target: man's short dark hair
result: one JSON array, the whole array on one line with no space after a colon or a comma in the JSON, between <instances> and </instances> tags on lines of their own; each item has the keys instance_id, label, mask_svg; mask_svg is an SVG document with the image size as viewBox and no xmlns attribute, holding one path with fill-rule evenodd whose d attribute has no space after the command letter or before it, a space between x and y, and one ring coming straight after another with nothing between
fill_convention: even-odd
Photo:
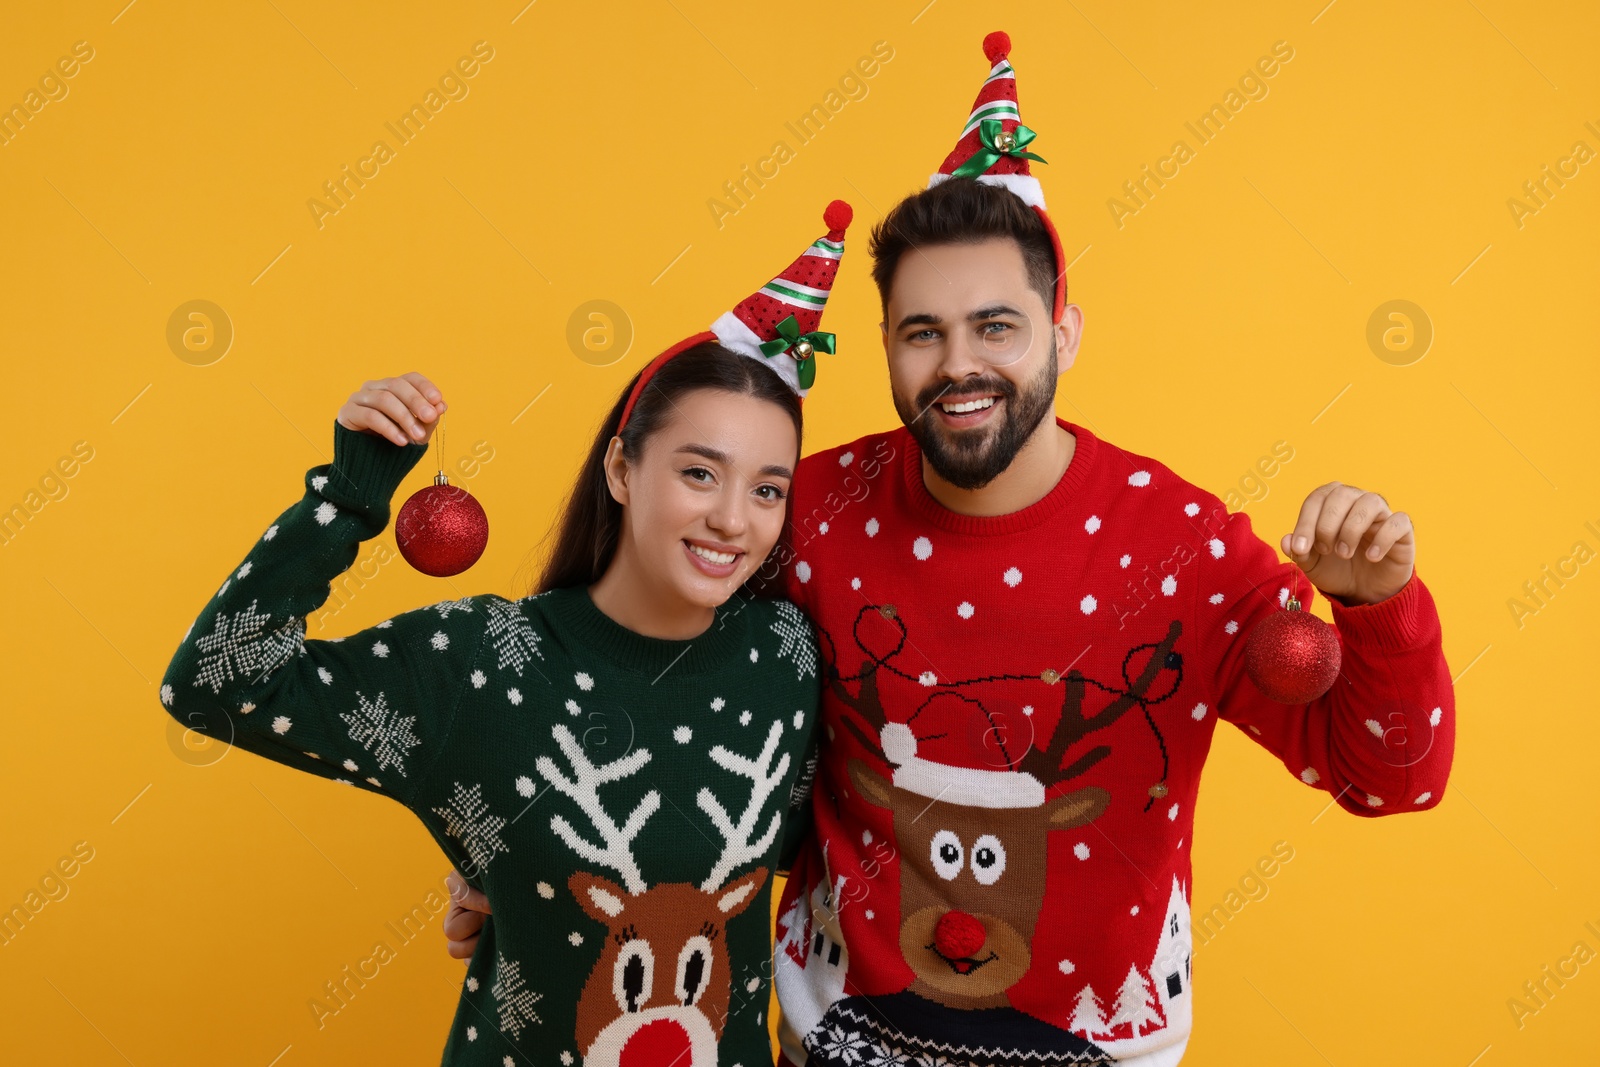
<instances>
[{"instance_id":1,"label":"man's short dark hair","mask_svg":"<svg viewBox=\"0 0 1600 1067\"><path fill-rule=\"evenodd\" d=\"M1049 315L1054 313L1055 284L1059 271L1051 237L1038 213L1008 189L968 178L950 178L902 200L873 229L869 245L873 263L872 272L885 313L894 275L903 255L920 247L950 244L971 244L997 238L1013 239L1020 246L1031 287L1039 293Z\"/></svg>"}]
</instances>

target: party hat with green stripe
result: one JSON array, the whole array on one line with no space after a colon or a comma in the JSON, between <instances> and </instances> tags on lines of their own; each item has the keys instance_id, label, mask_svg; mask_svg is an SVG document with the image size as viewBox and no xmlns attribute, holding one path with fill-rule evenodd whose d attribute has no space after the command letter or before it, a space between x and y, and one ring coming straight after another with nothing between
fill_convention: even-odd
<instances>
[{"instance_id":1,"label":"party hat with green stripe","mask_svg":"<svg viewBox=\"0 0 1600 1067\"><path fill-rule=\"evenodd\" d=\"M929 188L951 178L967 178L1008 189L1036 211L1050 235L1058 266L1064 264L1060 239L1047 212L1042 186L1030 170L1030 161L1048 162L1028 149L1037 133L1021 123L1015 71L1009 59L1011 40L1006 32L996 31L984 37L983 51L991 65L955 146L936 173L930 177ZM1065 306L1066 280L1064 268L1056 279L1053 320L1059 322Z\"/></svg>"},{"instance_id":2,"label":"party hat with green stripe","mask_svg":"<svg viewBox=\"0 0 1600 1067\"><path fill-rule=\"evenodd\" d=\"M764 360L802 397L815 381L817 354L834 352L834 334L819 332L821 315L830 294L844 248L844 234L854 214L849 204L837 199L828 205L822 218L829 231L810 245L785 271L715 321L710 329L723 346Z\"/></svg>"}]
</instances>

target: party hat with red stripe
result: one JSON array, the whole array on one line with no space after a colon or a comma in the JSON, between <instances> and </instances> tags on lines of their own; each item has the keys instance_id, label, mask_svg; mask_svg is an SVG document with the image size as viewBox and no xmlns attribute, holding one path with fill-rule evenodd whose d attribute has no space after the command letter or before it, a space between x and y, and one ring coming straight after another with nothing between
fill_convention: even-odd
<instances>
[{"instance_id":1,"label":"party hat with red stripe","mask_svg":"<svg viewBox=\"0 0 1600 1067\"><path fill-rule=\"evenodd\" d=\"M1021 123L1015 72L1009 60L1010 38L1005 32L989 33L982 46L991 66L956 145L930 180L929 187L951 178L970 178L1010 190L1038 213L1051 237L1058 266L1064 265L1059 237L1046 210L1042 187L1030 169L1030 161L1048 162L1027 149L1037 136L1036 132ZM1066 277L1063 269L1056 279L1053 319L1059 322L1065 305Z\"/></svg>"},{"instance_id":2,"label":"party hat with red stripe","mask_svg":"<svg viewBox=\"0 0 1600 1067\"><path fill-rule=\"evenodd\" d=\"M829 204L822 217L828 232L811 244L787 269L716 320L708 331L687 338L656 357L641 375L630 396L619 425L625 424L643 387L661 365L680 352L706 341L714 341L726 348L755 359L772 368L802 399L815 381L817 354L835 352L835 335L819 331L821 315L829 297L844 249L844 234L854 215L850 204L838 199Z\"/></svg>"}]
</instances>

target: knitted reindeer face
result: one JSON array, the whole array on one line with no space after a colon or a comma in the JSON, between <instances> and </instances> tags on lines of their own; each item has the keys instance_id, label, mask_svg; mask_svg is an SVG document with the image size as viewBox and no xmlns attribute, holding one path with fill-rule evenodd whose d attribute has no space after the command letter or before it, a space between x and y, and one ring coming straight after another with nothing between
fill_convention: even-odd
<instances>
[{"instance_id":1,"label":"knitted reindeer face","mask_svg":"<svg viewBox=\"0 0 1600 1067\"><path fill-rule=\"evenodd\" d=\"M851 779L865 799L893 813L896 844L900 854L901 954L916 975L911 990L956 1009L1007 1005L1005 991L1026 973L1032 961L1030 945L1044 893L1048 832L1087 824L1106 810L1110 794L1097 787L1082 788L1029 808L976 807L927 797L896 786L856 759L848 767Z\"/></svg>"},{"instance_id":2,"label":"knitted reindeer face","mask_svg":"<svg viewBox=\"0 0 1600 1067\"><path fill-rule=\"evenodd\" d=\"M1173 650L1183 627L1174 620L1160 642L1137 646L1129 652L1127 686L1100 707L1085 701L1089 680L1077 670L1042 672L1038 681L1056 694L1062 711L1046 744L1030 734L1024 751L1008 753L1005 769L944 764L922 756L914 725L944 737L944 729L926 724L929 715L973 713L995 731L996 711L952 684L926 696L900 721L890 721L879 685L879 666L890 663L909 642L904 622L897 614L869 604L858 615L855 636L861 645L864 622L887 620L900 639L887 653L872 652L857 674L860 682L853 692L837 676L829 680L834 694L856 714L841 721L867 751L875 751L893 771L887 778L859 759L846 766L853 787L865 801L891 812L899 861L900 921L899 947L914 976L910 991L955 1009L1009 1006L1008 992L1031 967L1031 943L1044 897L1050 833L1091 823L1109 808L1111 793L1099 786L1065 787L1111 754L1111 745L1100 744L1071 759L1077 744L1159 694L1154 683L1165 675L1176 683L1183 659Z\"/></svg>"},{"instance_id":3,"label":"knitted reindeer face","mask_svg":"<svg viewBox=\"0 0 1600 1067\"><path fill-rule=\"evenodd\" d=\"M580 995L575 1036L587 1063L617 1062L624 1048L640 1062L698 1064L716 1062L715 1042L721 1039L730 999L730 970L723 925L754 900L768 873L759 867L711 893L689 883L660 884L634 896L601 876L579 871L570 876L569 887L588 915L609 926L605 946Z\"/></svg>"},{"instance_id":4,"label":"knitted reindeer face","mask_svg":"<svg viewBox=\"0 0 1600 1067\"><path fill-rule=\"evenodd\" d=\"M635 774L651 760L651 752L641 747L614 761L597 765L569 729L558 723L551 732L571 770L565 770L547 755L536 759L537 772L581 809L590 826L582 832L562 814L551 815L551 830L588 863L606 866L620 877L621 884L581 869L569 876L568 887L585 912L608 928L604 947L580 994L575 1035L585 1067L618 1067L622 1064L672 1064L678 1067L714 1067L730 1003L732 974L724 936L726 923L756 900L769 872L762 866L731 877L732 871L765 855L781 826L782 810L772 810L763 833L758 834L764 807L787 775L791 756L777 753L782 724L774 721L759 756L747 757L715 744L708 753L712 762L751 785L747 802L730 811L709 787L701 787L695 799L724 843L702 883L647 883L634 854L634 841L661 805L661 793L651 788L625 817L609 808L600 788Z\"/></svg>"}]
</instances>

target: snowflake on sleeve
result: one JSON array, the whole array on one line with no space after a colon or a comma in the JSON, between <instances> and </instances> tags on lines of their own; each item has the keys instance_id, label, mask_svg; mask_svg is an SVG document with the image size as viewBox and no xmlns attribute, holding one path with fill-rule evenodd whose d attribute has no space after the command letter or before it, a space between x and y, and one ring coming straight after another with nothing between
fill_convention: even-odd
<instances>
[{"instance_id":1,"label":"snowflake on sleeve","mask_svg":"<svg viewBox=\"0 0 1600 1067\"><path fill-rule=\"evenodd\" d=\"M416 720L416 715L401 715L398 710L388 707L385 693L379 692L375 699L370 700L358 693L359 708L354 712L341 713L340 717L347 725L350 738L361 745L376 757L379 771L394 766L403 777L407 774L404 763L410 751L421 743L412 730Z\"/></svg>"},{"instance_id":2,"label":"snowflake on sleeve","mask_svg":"<svg viewBox=\"0 0 1600 1067\"><path fill-rule=\"evenodd\" d=\"M509 849L500 838L500 830L506 826L506 819L491 814L482 796L482 784L476 784L469 789L455 781L453 797L445 806L431 809L444 820L447 834L462 841L476 867L485 868L497 853L508 853Z\"/></svg>"},{"instance_id":3,"label":"snowflake on sleeve","mask_svg":"<svg viewBox=\"0 0 1600 1067\"><path fill-rule=\"evenodd\" d=\"M779 658L793 660L797 671L797 680L815 676L817 665L816 651L809 624L804 615L789 601L777 601L776 606L778 617L770 626L771 631L779 635L780 645L777 654Z\"/></svg>"},{"instance_id":4,"label":"snowflake on sleeve","mask_svg":"<svg viewBox=\"0 0 1600 1067\"><path fill-rule=\"evenodd\" d=\"M252 600L250 605L232 615L220 613L214 618L212 631L196 640L196 645L201 653L200 668L193 685L209 684L215 694L224 684L246 676L253 683L262 680L288 661L303 644L306 621L301 617L290 617L275 629L266 630L273 617L256 611L258 601Z\"/></svg>"},{"instance_id":5,"label":"snowflake on sleeve","mask_svg":"<svg viewBox=\"0 0 1600 1067\"><path fill-rule=\"evenodd\" d=\"M516 604L498 600L489 600L489 617L487 632L497 653L499 669L510 667L520 676L524 666L532 662L534 657L544 658L538 648L540 638L527 618Z\"/></svg>"},{"instance_id":6,"label":"snowflake on sleeve","mask_svg":"<svg viewBox=\"0 0 1600 1067\"><path fill-rule=\"evenodd\" d=\"M452 611L472 613L472 603L471 598L461 598L456 600L441 602L433 605L433 610L437 611L442 619L448 619Z\"/></svg>"},{"instance_id":7,"label":"snowflake on sleeve","mask_svg":"<svg viewBox=\"0 0 1600 1067\"><path fill-rule=\"evenodd\" d=\"M502 954L497 953L496 975L491 989L497 1004L500 1018L499 1030L510 1033L515 1040L528 1022L541 1023L540 1016L532 1009L543 996L528 989L521 974L520 963L508 959Z\"/></svg>"}]
</instances>

